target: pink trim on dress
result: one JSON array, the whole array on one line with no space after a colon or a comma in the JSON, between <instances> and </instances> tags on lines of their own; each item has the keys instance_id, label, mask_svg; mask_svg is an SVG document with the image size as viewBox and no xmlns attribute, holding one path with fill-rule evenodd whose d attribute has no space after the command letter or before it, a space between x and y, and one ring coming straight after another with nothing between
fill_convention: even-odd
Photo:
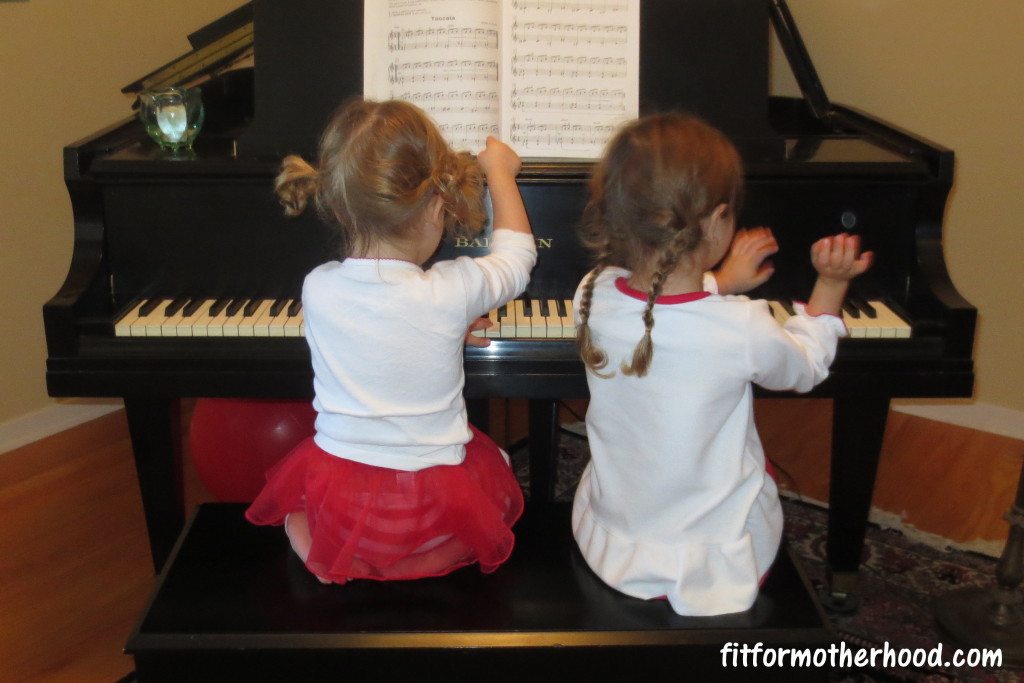
<instances>
[{"instance_id":1,"label":"pink trim on dress","mask_svg":"<svg viewBox=\"0 0 1024 683\"><path fill-rule=\"evenodd\" d=\"M681 304L699 300L711 295L711 292L701 291L670 295L664 295L657 298L656 303L664 305ZM618 277L615 282L616 288L622 293L632 298L646 302L648 298L648 294L630 287L625 277Z\"/></svg>"}]
</instances>

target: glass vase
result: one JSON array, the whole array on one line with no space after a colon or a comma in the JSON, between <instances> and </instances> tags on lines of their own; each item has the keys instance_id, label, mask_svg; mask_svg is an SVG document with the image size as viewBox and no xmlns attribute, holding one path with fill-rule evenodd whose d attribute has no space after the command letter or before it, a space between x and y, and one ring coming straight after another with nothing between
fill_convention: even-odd
<instances>
[{"instance_id":1,"label":"glass vase","mask_svg":"<svg viewBox=\"0 0 1024 683\"><path fill-rule=\"evenodd\" d=\"M202 126L204 118L204 109L202 104L201 91L197 88L190 89L178 86L155 90L145 90L139 93L139 118L150 137L163 149L173 153L191 150L194 141Z\"/></svg>"}]
</instances>

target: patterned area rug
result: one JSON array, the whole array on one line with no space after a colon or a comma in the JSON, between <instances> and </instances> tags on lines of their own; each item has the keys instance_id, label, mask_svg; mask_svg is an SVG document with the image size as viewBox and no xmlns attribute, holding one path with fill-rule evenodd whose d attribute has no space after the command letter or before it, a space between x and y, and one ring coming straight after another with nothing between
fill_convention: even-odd
<instances>
[{"instance_id":1,"label":"patterned area rug","mask_svg":"<svg viewBox=\"0 0 1024 683\"><path fill-rule=\"evenodd\" d=\"M860 572L859 608L853 613L831 613L830 618L838 635L853 652L863 648L931 651L941 643L943 659L949 659L959 646L942 633L936 623L933 610L934 598L962 588L989 588L994 585L995 559L960 551L942 551L908 540L900 532L871 525L868 530ZM1024 683L1024 669L969 667L954 668L922 662L920 666L882 666L879 654L876 667L840 669L832 672L830 680L845 683L929 682L964 681L994 683ZM816 586L824 586L826 581L825 544L828 510L794 501L784 501L787 541L802 560L805 573ZM589 458L586 439L571 432L563 431L555 490L557 500L570 501L578 479ZM525 492L529 492L527 454L525 447L511 449L513 465Z\"/></svg>"}]
</instances>

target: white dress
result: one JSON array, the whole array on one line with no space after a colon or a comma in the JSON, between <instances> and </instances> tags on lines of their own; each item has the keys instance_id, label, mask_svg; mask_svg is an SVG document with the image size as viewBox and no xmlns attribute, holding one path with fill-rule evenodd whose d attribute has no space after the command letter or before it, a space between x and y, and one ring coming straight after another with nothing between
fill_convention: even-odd
<instances>
[{"instance_id":1,"label":"white dress","mask_svg":"<svg viewBox=\"0 0 1024 683\"><path fill-rule=\"evenodd\" d=\"M654 356L647 375L640 378L622 373L620 363L629 361L645 330L641 317L647 294L627 288L628 271L610 267L600 274L595 286L589 323L595 344L607 352L609 379L587 372L591 398L586 421L592 459L585 470L575 496L572 521L575 538L589 566L610 586L640 599L666 597L677 614L712 615L744 611L754 603L760 581L775 559L782 532L782 513L775 484L765 469L765 456L754 424L752 383L773 390L807 391L826 378L840 337L847 332L840 318L808 315L798 306L799 313L781 326L773 319L765 302L741 296L696 293L660 298L654 309Z\"/></svg>"}]
</instances>

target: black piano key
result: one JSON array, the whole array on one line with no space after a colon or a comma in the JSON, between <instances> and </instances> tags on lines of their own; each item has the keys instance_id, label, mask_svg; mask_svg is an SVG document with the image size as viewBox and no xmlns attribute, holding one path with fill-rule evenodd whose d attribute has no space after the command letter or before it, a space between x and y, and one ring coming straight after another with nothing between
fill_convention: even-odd
<instances>
[{"instance_id":1,"label":"black piano key","mask_svg":"<svg viewBox=\"0 0 1024 683\"><path fill-rule=\"evenodd\" d=\"M508 304L506 304L501 306L498 310L498 315L499 319L504 317L508 315Z\"/></svg>"},{"instance_id":2,"label":"black piano key","mask_svg":"<svg viewBox=\"0 0 1024 683\"><path fill-rule=\"evenodd\" d=\"M856 305L848 299L842 303L842 310L846 312L850 317L855 318L860 318L860 311Z\"/></svg>"},{"instance_id":3,"label":"black piano key","mask_svg":"<svg viewBox=\"0 0 1024 683\"><path fill-rule=\"evenodd\" d=\"M561 317L565 317L568 313L565 300L560 298L556 300L556 306L557 314Z\"/></svg>"},{"instance_id":4,"label":"black piano key","mask_svg":"<svg viewBox=\"0 0 1024 683\"><path fill-rule=\"evenodd\" d=\"M171 317L178 313L189 301L189 297L185 296L177 296L166 306L164 313L165 317Z\"/></svg>"},{"instance_id":5,"label":"black piano key","mask_svg":"<svg viewBox=\"0 0 1024 683\"><path fill-rule=\"evenodd\" d=\"M281 299L279 298L274 301L269 310L270 315L274 317L278 316L281 312L287 303L287 299Z\"/></svg>"},{"instance_id":6,"label":"black piano key","mask_svg":"<svg viewBox=\"0 0 1024 683\"><path fill-rule=\"evenodd\" d=\"M532 300L528 298L523 299L523 307L524 315L529 318L533 316L532 305Z\"/></svg>"},{"instance_id":7,"label":"black piano key","mask_svg":"<svg viewBox=\"0 0 1024 683\"><path fill-rule=\"evenodd\" d=\"M795 309L793 306L791 301L787 299L780 299L778 302L784 309L789 315L794 316L797 314Z\"/></svg>"},{"instance_id":8,"label":"black piano key","mask_svg":"<svg viewBox=\"0 0 1024 683\"><path fill-rule=\"evenodd\" d=\"M232 300L228 297L220 297L213 302L210 307L209 314L211 317L215 317L221 313L229 304Z\"/></svg>"},{"instance_id":9,"label":"black piano key","mask_svg":"<svg viewBox=\"0 0 1024 683\"><path fill-rule=\"evenodd\" d=\"M287 313L288 317L296 317L302 309L302 303L300 298L295 298L289 307Z\"/></svg>"},{"instance_id":10,"label":"black piano key","mask_svg":"<svg viewBox=\"0 0 1024 683\"><path fill-rule=\"evenodd\" d=\"M256 298L251 298L245 305L243 312L243 317L252 317L261 303L261 300Z\"/></svg>"},{"instance_id":11,"label":"black piano key","mask_svg":"<svg viewBox=\"0 0 1024 683\"><path fill-rule=\"evenodd\" d=\"M243 298L237 298L232 300L228 305L225 310L226 315L231 316L236 315L243 306L247 303L247 299Z\"/></svg>"},{"instance_id":12,"label":"black piano key","mask_svg":"<svg viewBox=\"0 0 1024 683\"><path fill-rule=\"evenodd\" d=\"M139 309L139 316L141 317L150 315L164 300L160 298L151 298Z\"/></svg>"},{"instance_id":13,"label":"black piano key","mask_svg":"<svg viewBox=\"0 0 1024 683\"><path fill-rule=\"evenodd\" d=\"M194 316L204 302L204 298L197 297L190 300L182 309L183 316L188 317Z\"/></svg>"},{"instance_id":14,"label":"black piano key","mask_svg":"<svg viewBox=\"0 0 1024 683\"><path fill-rule=\"evenodd\" d=\"M849 296L848 300L854 304L860 312L864 313L868 318L873 319L877 318L877 310L866 300L862 297L854 294Z\"/></svg>"},{"instance_id":15,"label":"black piano key","mask_svg":"<svg viewBox=\"0 0 1024 683\"><path fill-rule=\"evenodd\" d=\"M550 317L551 313L548 299L539 299L540 311L540 315L545 318Z\"/></svg>"}]
</instances>

